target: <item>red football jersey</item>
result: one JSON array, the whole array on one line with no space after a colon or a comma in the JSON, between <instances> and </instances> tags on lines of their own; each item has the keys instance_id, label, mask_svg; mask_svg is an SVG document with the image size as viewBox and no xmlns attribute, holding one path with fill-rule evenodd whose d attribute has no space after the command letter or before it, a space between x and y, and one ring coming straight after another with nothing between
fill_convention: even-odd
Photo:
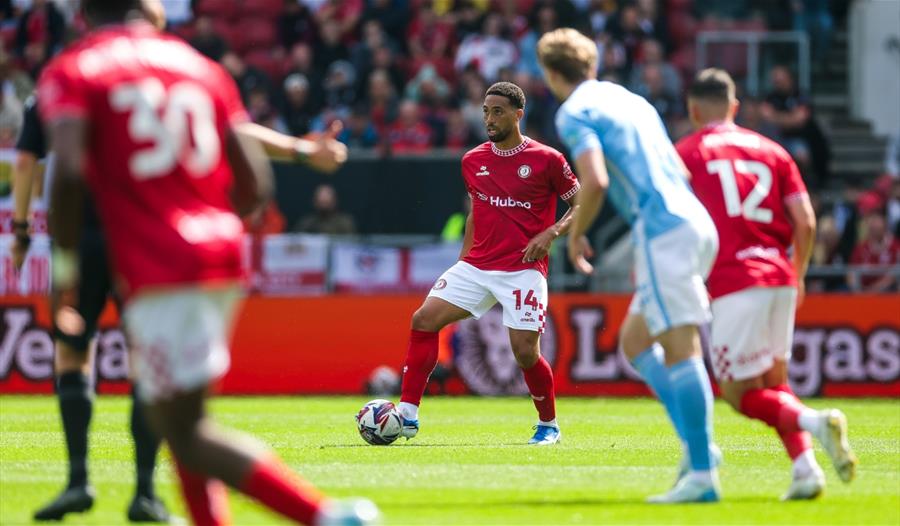
<instances>
[{"instance_id":1,"label":"red football jersey","mask_svg":"<svg viewBox=\"0 0 900 526\"><path fill-rule=\"evenodd\" d=\"M720 245L716 261L708 279L708 289L713 298L751 287L796 286L796 274L787 252L792 242L793 229L785 205L791 200L806 197L807 190L796 165L787 152L775 142L755 132L727 123L718 123L706 127L682 139L675 146L691 174L691 184L697 196L707 209L717 227Z\"/></svg>"},{"instance_id":2,"label":"red football jersey","mask_svg":"<svg viewBox=\"0 0 900 526\"><path fill-rule=\"evenodd\" d=\"M160 33L146 23L111 26L91 34L64 51L47 66L39 81L39 106L46 122L65 117L85 118L89 127L85 169L88 186L93 193L108 241L115 270L124 281L126 295L150 287L238 279L241 275L243 225L233 210L230 195L233 177L225 151L226 130L234 123L248 119L233 79L217 64L207 59L179 38Z\"/></svg>"},{"instance_id":3,"label":"red football jersey","mask_svg":"<svg viewBox=\"0 0 900 526\"><path fill-rule=\"evenodd\" d=\"M548 258L533 262L522 262L523 250L532 238L552 225L556 219L557 196L567 200L576 194L580 186L563 155L556 150L526 137L523 143L510 150L500 150L491 142L484 143L467 152L462 158L462 173L466 187L471 199L474 228L472 246L463 260L479 269L489 271L516 271L534 268L546 276L548 269Z\"/></svg>"}]
</instances>

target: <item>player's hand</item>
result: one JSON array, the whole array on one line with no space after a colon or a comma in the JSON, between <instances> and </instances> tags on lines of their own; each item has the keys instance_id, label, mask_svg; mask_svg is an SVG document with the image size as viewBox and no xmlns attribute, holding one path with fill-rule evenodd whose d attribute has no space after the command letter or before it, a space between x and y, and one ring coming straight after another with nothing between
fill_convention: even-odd
<instances>
[{"instance_id":1,"label":"player's hand","mask_svg":"<svg viewBox=\"0 0 900 526\"><path fill-rule=\"evenodd\" d=\"M540 233L530 240L526 248L522 250L523 254L522 262L528 263L540 260L546 257L549 253L553 241L559 236L554 229L550 228Z\"/></svg>"},{"instance_id":2,"label":"player's hand","mask_svg":"<svg viewBox=\"0 0 900 526\"><path fill-rule=\"evenodd\" d=\"M30 241L26 241L27 238L16 236L11 246L11 256L13 265L17 272L21 270L24 264L30 244Z\"/></svg>"},{"instance_id":3,"label":"player's hand","mask_svg":"<svg viewBox=\"0 0 900 526\"><path fill-rule=\"evenodd\" d=\"M347 159L347 146L336 139L337 135L342 131L342 124L339 120L334 120L327 131L317 138L311 141L309 147L306 160L307 164L315 170L327 173L331 173L337 170Z\"/></svg>"},{"instance_id":4,"label":"player's hand","mask_svg":"<svg viewBox=\"0 0 900 526\"><path fill-rule=\"evenodd\" d=\"M570 237L568 241L568 253L570 261L576 270L584 274L589 275L593 272L593 267L587 260L593 258L595 254L586 236L582 235L576 238Z\"/></svg>"}]
</instances>

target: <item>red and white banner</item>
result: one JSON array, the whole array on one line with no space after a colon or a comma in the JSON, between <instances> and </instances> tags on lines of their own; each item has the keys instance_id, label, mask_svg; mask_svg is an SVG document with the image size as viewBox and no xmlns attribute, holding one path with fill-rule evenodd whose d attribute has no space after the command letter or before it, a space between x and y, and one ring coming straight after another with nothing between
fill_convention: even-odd
<instances>
[{"instance_id":1,"label":"red and white banner","mask_svg":"<svg viewBox=\"0 0 900 526\"><path fill-rule=\"evenodd\" d=\"M295 295L302 294L311 295L324 293L326 289L329 242L328 236L297 234L285 234L283 235L270 235L260 239L248 237L249 251L253 264L251 278L251 291L266 295Z\"/></svg>"},{"instance_id":2,"label":"red and white banner","mask_svg":"<svg viewBox=\"0 0 900 526\"><path fill-rule=\"evenodd\" d=\"M0 239L0 295L15 295L48 294L50 290L50 241L46 235L36 235L32 237L32 242L25 261L21 270L16 270L13 264L11 254L11 248L14 238L12 234L1 234Z\"/></svg>"},{"instance_id":3,"label":"red and white banner","mask_svg":"<svg viewBox=\"0 0 900 526\"><path fill-rule=\"evenodd\" d=\"M388 247L350 242L335 242L332 249L332 279L335 291L340 292L366 293L383 292L426 292L442 273L457 261L460 253L460 244L456 243L421 245L413 247Z\"/></svg>"}]
</instances>

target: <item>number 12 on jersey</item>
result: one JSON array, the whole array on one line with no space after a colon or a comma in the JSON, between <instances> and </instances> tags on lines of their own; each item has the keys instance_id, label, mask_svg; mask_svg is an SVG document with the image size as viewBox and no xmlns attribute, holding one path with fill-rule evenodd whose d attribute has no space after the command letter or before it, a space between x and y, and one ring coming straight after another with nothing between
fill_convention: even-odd
<instances>
[{"instance_id":1,"label":"number 12 on jersey","mask_svg":"<svg viewBox=\"0 0 900 526\"><path fill-rule=\"evenodd\" d=\"M709 161L706 166L709 174L717 174L720 180L725 200L726 210L729 217L737 217L742 216L748 220L767 224L773 221L773 210L759 207L760 203L768 196L772 186L772 173L768 166L757 161L718 159ZM737 178L738 174L756 176L756 183L745 199L741 202Z\"/></svg>"},{"instance_id":2,"label":"number 12 on jersey","mask_svg":"<svg viewBox=\"0 0 900 526\"><path fill-rule=\"evenodd\" d=\"M534 290L528 290L525 296L524 300L524 304L531 307L533 311L537 311L539 306L538 299L534 295ZM513 291L516 301L516 310L521 310L523 302L522 299L522 291L518 289Z\"/></svg>"}]
</instances>

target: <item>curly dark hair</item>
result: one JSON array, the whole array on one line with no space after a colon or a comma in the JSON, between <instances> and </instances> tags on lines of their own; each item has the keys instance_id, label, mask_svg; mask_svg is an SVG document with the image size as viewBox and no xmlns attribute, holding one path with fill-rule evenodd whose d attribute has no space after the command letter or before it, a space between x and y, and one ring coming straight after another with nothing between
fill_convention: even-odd
<instances>
[{"instance_id":1,"label":"curly dark hair","mask_svg":"<svg viewBox=\"0 0 900 526\"><path fill-rule=\"evenodd\" d=\"M497 95L507 98L513 106L519 109L524 109L526 101L525 95L522 89L516 84L509 82L497 82L488 88L485 95Z\"/></svg>"}]
</instances>

